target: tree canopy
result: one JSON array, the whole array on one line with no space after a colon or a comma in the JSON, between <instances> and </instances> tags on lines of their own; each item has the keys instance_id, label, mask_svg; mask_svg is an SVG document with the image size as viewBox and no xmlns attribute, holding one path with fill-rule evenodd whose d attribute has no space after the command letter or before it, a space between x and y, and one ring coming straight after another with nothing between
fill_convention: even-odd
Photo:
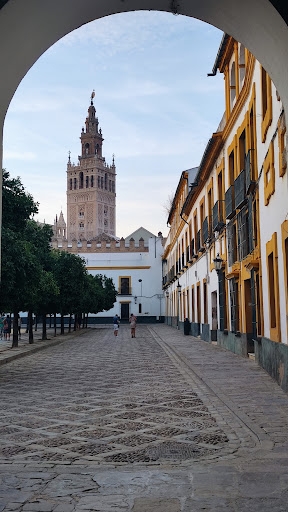
<instances>
[{"instance_id":1,"label":"tree canopy","mask_svg":"<svg viewBox=\"0 0 288 512\"><path fill-rule=\"evenodd\" d=\"M66 252L51 249L50 245L52 234L51 226L37 223L33 218L38 211L38 205L30 194L24 188L19 177L11 178L8 172L3 170L3 211L2 244L1 291L0 304L1 311L14 312L13 347L18 345L18 332L16 324L19 311L27 311L42 315L45 320L47 314L60 314L62 319L64 315L79 315L98 312L111 309L116 299L116 291L112 280L102 275L93 276L88 274L83 258Z\"/></svg>"}]
</instances>

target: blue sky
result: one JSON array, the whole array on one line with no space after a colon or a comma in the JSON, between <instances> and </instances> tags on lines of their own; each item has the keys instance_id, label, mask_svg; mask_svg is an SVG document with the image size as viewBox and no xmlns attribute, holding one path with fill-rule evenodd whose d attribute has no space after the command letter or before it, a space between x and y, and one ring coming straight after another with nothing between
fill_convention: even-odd
<instances>
[{"instance_id":1,"label":"blue sky","mask_svg":"<svg viewBox=\"0 0 288 512\"><path fill-rule=\"evenodd\" d=\"M217 127L224 111L224 76L207 77L213 66L222 35L218 29L197 20L161 12L133 12L115 15L92 22L66 36L52 47L38 60L19 85L7 113L4 129L4 151L3 166L14 176L19 175L24 185L40 204L38 220L52 223L62 207L66 219L66 167L69 149L72 161L76 163L80 148L79 136L87 114L91 92L95 89L94 103L104 137L103 154L109 164L114 152L117 171L117 235L124 237L142 225L154 233L161 231L167 235L165 204L169 195L174 193L182 170L198 165L208 140Z\"/></svg>"}]
</instances>

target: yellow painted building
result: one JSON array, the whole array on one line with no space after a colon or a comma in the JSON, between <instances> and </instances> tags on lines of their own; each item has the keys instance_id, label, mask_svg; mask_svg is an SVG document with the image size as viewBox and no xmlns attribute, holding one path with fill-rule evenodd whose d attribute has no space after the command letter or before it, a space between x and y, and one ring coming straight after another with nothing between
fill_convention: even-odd
<instances>
[{"instance_id":1,"label":"yellow painted building","mask_svg":"<svg viewBox=\"0 0 288 512\"><path fill-rule=\"evenodd\" d=\"M191 322L191 333L207 341L217 341L222 346L244 356L254 352L257 359L284 388L288 387L288 321L288 200L286 126L283 106L275 87L265 70L250 52L228 35L224 34L211 75L222 72L225 80L225 112L217 130L209 140L199 166L189 182L189 171L182 172L168 219L170 229L163 258L163 284L166 300L166 319L169 324L182 327L185 317Z\"/></svg>"}]
</instances>

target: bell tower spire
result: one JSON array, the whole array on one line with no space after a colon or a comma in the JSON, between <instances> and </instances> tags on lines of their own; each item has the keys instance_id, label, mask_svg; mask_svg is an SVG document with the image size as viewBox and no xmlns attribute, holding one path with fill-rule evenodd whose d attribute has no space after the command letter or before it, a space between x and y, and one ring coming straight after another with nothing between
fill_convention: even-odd
<instances>
[{"instance_id":1,"label":"bell tower spire","mask_svg":"<svg viewBox=\"0 0 288 512\"><path fill-rule=\"evenodd\" d=\"M95 91L93 90L90 99L90 103L85 123L85 129L83 126L80 138L81 142L81 153L78 164L71 163L70 152L68 153L67 174L67 237L69 241L76 240L85 240L90 241L99 234L104 233L115 236L115 223L116 201L116 169L114 157L111 165L107 164L102 154L103 139L94 104Z\"/></svg>"},{"instance_id":2,"label":"bell tower spire","mask_svg":"<svg viewBox=\"0 0 288 512\"><path fill-rule=\"evenodd\" d=\"M81 139L82 153L79 159L90 157L95 155L100 158L102 158L102 151L103 139L101 130L98 129L99 124L98 117L96 117L96 110L94 106L93 100L95 96L95 92L94 89L91 95L91 100L90 105L88 109L88 115L85 122L85 131L82 127Z\"/></svg>"}]
</instances>

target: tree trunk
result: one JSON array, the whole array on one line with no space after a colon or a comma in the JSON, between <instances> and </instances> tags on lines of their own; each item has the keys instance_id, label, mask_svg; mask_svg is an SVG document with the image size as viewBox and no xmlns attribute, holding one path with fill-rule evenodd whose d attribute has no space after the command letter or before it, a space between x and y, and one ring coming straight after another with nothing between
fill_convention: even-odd
<instances>
[{"instance_id":1,"label":"tree trunk","mask_svg":"<svg viewBox=\"0 0 288 512\"><path fill-rule=\"evenodd\" d=\"M82 327L84 330L85 326L85 313L83 313L82 316Z\"/></svg>"},{"instance_id":2,"label":"tree trunk","mask_svg":"<svg viewBox=\"0 0 288 512\"><path fill-rule=\"evenodd\" d=\"M74 314L74 331L76 331L77 325L77 314Z\"/></svg>"},{"instance_id":3,"label":"tree trunk","mask_svg":"<svg viewBox=\"0 0 288 512\"><path fill-rule=\"evenodd\" d=\"M33 344L34 343L33 334L33 322L32 311L29 311L28 314L28 321L29 339L29 344Z\"/></svg>"},{"instance_id":4,"label":"tree trunk","mask_svg":"<svg viewBox=\"0 0 288 512\"><path fill-rule=\"evenodd\" d=\"M47 340L47 336L46 319L46 314L43 314L42 319L42 340Z\"/></svg>"},{"instance_id":5,"label":"tree trunk","mask_svg":"<svg viewBox=\"0 0 288 512\"><path fill-rule=\"evenodd\" d=\"M69 327L68 332L70 333L71 332L72 320L72 314L70 314L69 319Z\"/></svg>"},{"instance_id":6,"label":"tree trunk","mask_svg":"<svg viewBox=\"0 0 288 512\"><path fill-rule=\"evenodd\" d=\"M35 330L34 328L35 332L37 331L38 323L38 318L36 313L35 318Z\"/></svg>"},{"instance_id":7,"label":"tree trunk","mask_svg":"<svg viewBox=\"0 0 288 512\"><path fill-rule=\"evenodd\" d=\"M64 333L64 317L61 313L61 335L65 334Z\"/></svg>"},{"instance_id":8,"label":"tree trunk","mask_svg":"<svg viewBox=\"0 0 288 512\"><path fill-rule=\"evenodd\" d=\"M28 312L27 317L26 332L27 334L29 330L29 314Z\"/></svg>"},{"instance_id":9,"label":"tree trunk","mask_svg":"<svg viewBox=\"0 0 288 512\"><path fill-rule=\"evenodd\" d=\"M85 325L87 329L88 326L88 315L89 315L87 312L86 318L86 322Z\"/></svg>"},{"instance_id":10,"label":"tree trunk","mask_svg":"<svg viewBox=\"0 0 288 512\"><path fill-rule=\"evenodd\" d=\"M56 313L54 313L54 335L56 338L57 334L57 320Z\"/></svg>"},{"instance_id":11,"label":"tree trunk","mask_svg":"<svg viewBox=\"0 0 288 512\"><path fill-rule=\"evenodd\" d=\"M14 348L18 347L18 310L13 312L13 335L12 348Z\"/></svg>"},{"instance_id":12,"label":"tree trunk","mask_svg":"<svg viewBox=\"0 0 288 512\"><path fill-rule=\"evenodd\" d=\"M51 314L49 314L49 328L53 327L52 326Z\"/></svg>"}]
</instances>

